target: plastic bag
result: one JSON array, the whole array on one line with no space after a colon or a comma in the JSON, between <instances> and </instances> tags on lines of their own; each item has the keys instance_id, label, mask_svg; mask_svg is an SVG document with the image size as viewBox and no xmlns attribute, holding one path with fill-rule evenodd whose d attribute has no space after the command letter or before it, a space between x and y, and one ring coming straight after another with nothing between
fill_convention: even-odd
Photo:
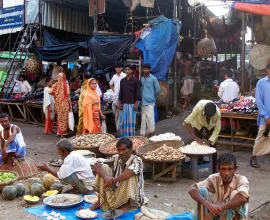
<instances>
[{"instance_id":1,"label":"plastic bag","mask_svg":"<svg viewBox=\"0 0 270 220\"><path fill-rule=\"evenodd\" d=\"M74 127L75 123L73 112L69 112L69 122L68 120L69 124L69 129L72 131L74 131Z\"/></svg>"},{"instance_id":2,"label":"plastic bag","mask_svg":"<svg viewBox=\"0 0 270 220\"><path fill-rule=\"evenodd\" d=\"M103 100L108 102L112 102L114 97L114 94L112 90L110 89L105 93L104 94Z\"/></svg>"},{"instance_id":3,"label":"plastic bag","mask_svg":"<svg viewBox=\"0 0 270 220\"><path fill-rule=\"evenodd\" d=\"M102 120L102 133L107 133L107 129L106 122L105 120Z\"/></svg>"}]
</instances>

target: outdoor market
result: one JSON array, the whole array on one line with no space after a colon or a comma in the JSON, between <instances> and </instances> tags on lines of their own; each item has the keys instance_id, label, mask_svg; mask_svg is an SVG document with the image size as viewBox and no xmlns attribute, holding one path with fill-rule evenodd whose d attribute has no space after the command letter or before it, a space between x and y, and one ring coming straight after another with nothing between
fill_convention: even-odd
<instances>
[{"instance_id":1,"label":"outdoor market","mask_svg":"<svg viewBox=\"0 0 270 220\"><path fill-rule=\"evenodd\" d=\"M0 164L0 218L63 220L80 219L159 220L212 220L270 219L270 202L268 192L269 179L270 129L270 104L268 97L270 90L270 1L150 0L79 0L75 2L70 0L2 0L0 4L0 131L1 141Z\"/></svg>"}]
</instances>

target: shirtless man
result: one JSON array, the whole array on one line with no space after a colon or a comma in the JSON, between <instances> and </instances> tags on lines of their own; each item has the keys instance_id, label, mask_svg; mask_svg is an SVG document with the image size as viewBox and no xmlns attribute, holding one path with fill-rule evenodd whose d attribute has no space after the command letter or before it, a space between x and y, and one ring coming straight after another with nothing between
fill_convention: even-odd
<instances>
[{"instance_id":1,"label":"shirtless man","mask_svg":"<svg viewBox=\"0 0 270 220\"><path fill-rule=\"evenodd\" d=\"M3 128L3 129L0 133L1 141L0 162L0 167L5 163L6 163L11 167L14 159L22 159L25 157L26 153L26 145L21 131L19 127L10 123L10 118L8 114L4 113L0 115L0 123Z\"/></svg>"}]
</instances>

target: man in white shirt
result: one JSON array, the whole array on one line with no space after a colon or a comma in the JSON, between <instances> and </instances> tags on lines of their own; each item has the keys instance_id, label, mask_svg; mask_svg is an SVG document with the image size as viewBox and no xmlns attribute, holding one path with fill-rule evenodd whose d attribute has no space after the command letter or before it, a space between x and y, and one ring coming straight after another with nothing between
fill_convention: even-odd
<instances>
[{"instance_id":1,"label":"man in white shirt","mask_svg":"<svg viewBox=\"0 0 270 220\"><path fill-rule=\"evenodd\" d=\"M93 174L89 162L85 158L85 157L75 151L73 151L73 147L71 143L68 139L61 139L57 144L58 154L64 161L60 168L58 172L51 170L46 164L37 167L42 171L46 171L50 173L64 182L71 184L74 188L79 190L82 194L89 194L93 190L92 185L95 179Z\"/></svg>"},{"instance_id":2,"label":"man in white shirt","mask_svg":"<svg viewBox=\"0 0 270 220\"><path fill-rule=\"evenodd\" d=\"M219 88L218 96L222 99L223 102L230 102L239 97L239 94L240 90L238 84L232 80L233 73L231 70L227 70L225 74L225 81L222 82Z\"/></svg>"},{"instance_id":3,"label":"man in white shirt","mask_svg":"<svg viewBox=\"0 0 270 220\"><path fill-rule=\"evenodd\" d=\"M112 106L113 111L115 115L115 120L116 128L118 131L119 125L119 111L120 113L119 104L119 100L120 82L121 80L127 76L125 75L127 74L123 73L123 66L121 63L117 63L115 66L115 69L116 73L111 80L109 84L111 89L114 93L113 101Z\"/></svg>"},{"instance_id":4,"label":"man in white shirt","mask_svg":"<svg viewBox=\"0 0 270 220\"><path fill-rule=\"evenodd\" d=\"M19 80L14 80L18 86L19 85L20 85L20 89L17 90L19 91L14 91L14 93L20 93L27 94L31 93L32 89L32 88L26 79L26 76L22 75L19 78Z\"/></svg>"}]
</instances>

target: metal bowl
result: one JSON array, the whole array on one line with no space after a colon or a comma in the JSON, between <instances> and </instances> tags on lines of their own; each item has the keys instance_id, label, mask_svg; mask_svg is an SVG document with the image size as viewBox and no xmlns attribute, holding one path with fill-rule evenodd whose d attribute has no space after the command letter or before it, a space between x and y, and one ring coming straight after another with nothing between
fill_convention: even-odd
<instances>
[{"instance_id":1,"label":"metal bowl","mask_svg":"<svg viewBox=\"0 0 270 220\"><path fill-rule=\"evenodd\" d=\"M50 196L46 198L43 200L44 204L45 204L51 207L56 208L67 208L75 206L83 202L83 197L79 195L73 194L59 194L51 196ZM78 201L71 204L65 203L59 203L57 204L52 202L52 200L58 198L62 198L60 197L65 197L69 199L67 200L76 200Z\"/></svg>"}]
</instances>

